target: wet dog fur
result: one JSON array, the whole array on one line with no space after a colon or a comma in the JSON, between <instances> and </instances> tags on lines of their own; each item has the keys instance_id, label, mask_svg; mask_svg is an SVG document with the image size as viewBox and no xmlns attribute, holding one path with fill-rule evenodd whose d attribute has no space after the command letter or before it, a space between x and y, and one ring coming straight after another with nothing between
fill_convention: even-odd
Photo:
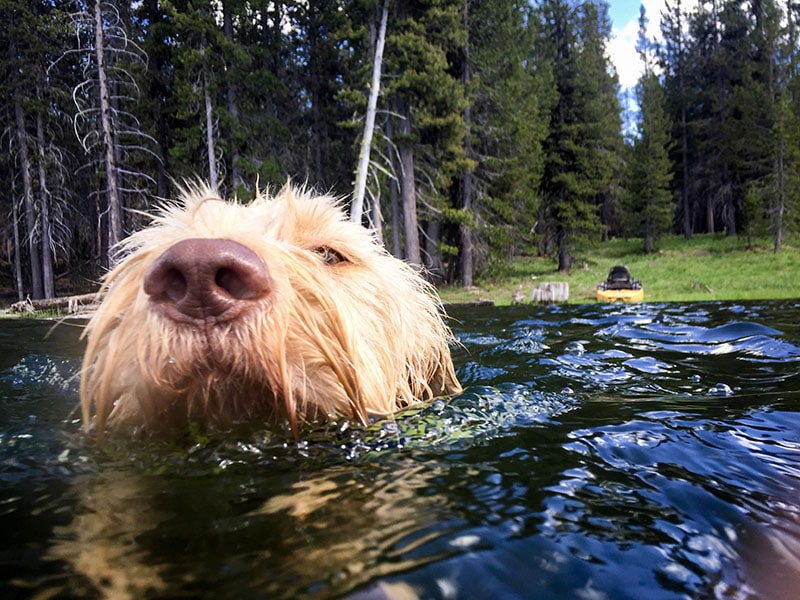
<instances>
[{"instance_id":1,"label":"wet dog fur","mask_svg":"<svg viewBox=\"0 0 800 600\"><path fill-rule=\"evenodd\" d=\"M287 422L296 434L304 422L346 417L365 424L372 416L389 415L405 407L460 391L450 355L451 334L435 291L414 268L388 254L368 229L349 222L338 201L287 185L273 197L263 194L248 204L225 201L203 184L183 188L179 201L163 205L151 226L132 235L121 245L121 260L105 277L102 303L85 330L87 341L81 376L81 401L85 426L100 435L108 428L124 428L150 432L169 430L192 421L223 425L255 419L272 424Z\"/></svg>"}]
</instances>

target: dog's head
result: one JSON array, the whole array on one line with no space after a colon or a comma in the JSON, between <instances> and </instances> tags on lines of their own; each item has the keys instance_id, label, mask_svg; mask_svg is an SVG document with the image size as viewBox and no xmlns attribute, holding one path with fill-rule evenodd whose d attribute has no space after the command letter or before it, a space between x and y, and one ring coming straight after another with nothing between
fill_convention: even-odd
<instances>
[{"instance_id":1,"label":"dog's head","mask_svg":"<svg viewBox=\"0 0 800 600\"><path fill-rule=\"evenodd\" d=\"M256 418L270 421L287 417L295 432L299 421L345 416L365 422L370 414L387 414L415 402L460 391L448 349L451 337L434 291L413 268L388 254L367 229L349 222L336 200L286 186L276 197L260 197L248 205L223 201L207 188L195 185L184 190L181 202L164 206L151 227L136 233L123 243L121 262L105 277L103 302L87 328L88 343L82 371L81 396L85 424L89 424L94 407L96 427L100 433L107 424L125 424L155 431L195 419L220 423Z\"/></svg>"}]
</instances>

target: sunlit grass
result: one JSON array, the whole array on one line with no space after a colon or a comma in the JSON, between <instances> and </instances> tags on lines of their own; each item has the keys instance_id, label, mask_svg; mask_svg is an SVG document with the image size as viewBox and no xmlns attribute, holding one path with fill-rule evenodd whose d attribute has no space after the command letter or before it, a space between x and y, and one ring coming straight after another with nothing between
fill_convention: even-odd
<instances>
[{"instance_id":1,"label":"sunlit grass","mask_svg":"<svg viewBox=\"0 0 800 600\"><path fill-rule=\"evenodd\" d=\"M17 312L10 310L0 310L0 319L18 319L22 318L43 319L53 319L67 316L57 309L43 309L30 312Z\"/></svg>"},{"instance_id":2,"label":"sunlit grass","mask_svg":"<svg viewBox=\"0 0 800 600\"><path fill-rule=\"evenodd\" d=\"M613 240L602 244L591 254L577 260L570 274L557 273L555 261L539 258L520 258L513 261L504 272L494 279L477 281L477 287L468 290L453 286L441 287L440 293L445 303L473 302L486 299L502 305L510 303L516 290L521 286L526 299L530 298L532 289L542 282L565 281L570 285L570 303L595 302L596 285L606 278L610 269L617 264L626 264L634 277L643 281L646 301L661 302L678 301L685 302L711 300L759 300L800 298L800 248L785 244L779 254L774 254L770 240L758 239L748 248L745 239L720 235L696 235L690 241L678 236L665 239L660 243L658 252L650 255L643 254L641 240Z\"/></svg>"}]
</instances>

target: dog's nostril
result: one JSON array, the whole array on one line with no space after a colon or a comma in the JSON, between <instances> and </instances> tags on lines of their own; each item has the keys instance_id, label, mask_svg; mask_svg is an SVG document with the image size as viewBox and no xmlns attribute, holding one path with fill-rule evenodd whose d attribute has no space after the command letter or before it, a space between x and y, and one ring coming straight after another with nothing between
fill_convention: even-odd
<instances>
[{"instance_id":1,"label":"dog's nostril","mask_svg":"<svg viewBox=\"0 0 800 600\"><path fill-rule=\"evenodd\" d=\"M217 286L233 298L242 300L251 299L258 295L258 291L245 279L249 279L234 268L224 267L217 270L214 280Z\"/></svg>"},{"instance_id":2,"label":"dog's nostril","mask_svg":"<svg viewBox=\"0 0 800 600\"><path fill-rule=\"evenodd\" d=\"M237 318L251 300L261 299L271 291L272 281L267 266L252 250L237 242L225 239L188 239L177 243L164 252L150 267L144 278L144 291L150 296L151 302L170 318L181 321L195 321L213 318L218 322Z\"/></svg>"},{"instance_id":3,"label":"dog's nostril","mask_svg":"<svg viewBox=\"0 0 800 600\"><path fill-rule=\"evenodd\" d=\"M185 276L178 268L171 268L165 270L161 284L160 295L165 297L172 301L176 302L185 296L188 286Z\"/></svg>"}]
</instances>

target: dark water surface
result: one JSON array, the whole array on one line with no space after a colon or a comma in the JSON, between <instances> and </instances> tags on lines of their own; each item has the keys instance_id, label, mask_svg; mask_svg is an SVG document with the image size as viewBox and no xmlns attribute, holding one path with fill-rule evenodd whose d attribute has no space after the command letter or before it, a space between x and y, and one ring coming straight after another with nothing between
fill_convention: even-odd
<instances>
[{"instance_id":1,"label":"dark water surface","mask_svg":"<svg viewBox=\"0 0 800 600\"><path fill-rule=\"evenodd\" d=\"M40 322L0 321L0 598L100 597L129 598L586 598L797 598L800 587L800 302L769 303L654 304L452 309L453 327L463 346L454 351L465 394L363 429L336 422L300 444L259 430L197 437L193 445L117 440L99 451L82 441L76 408L81 346L77 324Z\"/></svg>"}]
</instances>

